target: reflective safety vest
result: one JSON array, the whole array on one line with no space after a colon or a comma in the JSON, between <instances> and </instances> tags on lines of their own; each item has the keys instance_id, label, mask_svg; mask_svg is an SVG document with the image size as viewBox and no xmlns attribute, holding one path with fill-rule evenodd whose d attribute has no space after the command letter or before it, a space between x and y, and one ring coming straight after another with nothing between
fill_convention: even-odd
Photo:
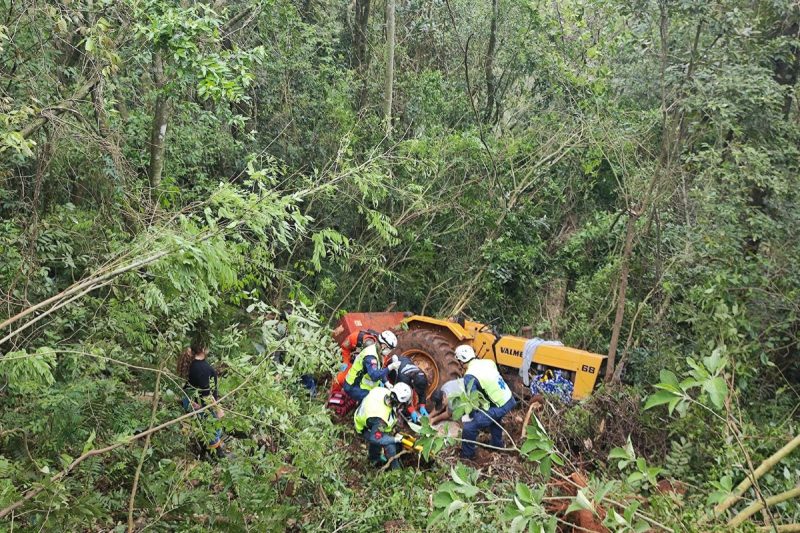
<instances>
[{"instance_id":1,"label":"reflective safety vest","mask_svg":"<svg viewBox=\"0 0 800 533\"><path fill-rule=\"evenodd\" d=\"M512 393L500 374L495 363L487 359L473 359L468 365L465 375L472 375L478 382L488 400L496 407L501 407L512 398Z\"/></svg>"},{"instance_id":2,"label":"reflective safety vest","mask_svg":"<svg viewBox=\"0 0 800 533\"><path fill-rule=\"evenodd\" d=\"M396 419L393 412L391 405L387 405L385 399L390 393L389 389L381 387L371 390L369 394L365 397L355 412L354 417L355 428L359 433L363 432L367 425L368 418L378 418L386 422L386 426L385 430L388 432L392 431L396 423Z\"/></svg>"},{"instance_id":3,"label":"reflective safety vest","mask_svg":"<svg viewBox=\"0 0 800 533\"><path fill-rule=\"evenodd\" d=\"M346 383L352 386L356 385L365 390L372 390L380 384L372 380L366 370L364 364L365 357L370 356L375 358L379 367L381 366L380 356L378 358L377 345L370 345L361 350L352 365L345 379Z\"/></svg>"}]
</instances>

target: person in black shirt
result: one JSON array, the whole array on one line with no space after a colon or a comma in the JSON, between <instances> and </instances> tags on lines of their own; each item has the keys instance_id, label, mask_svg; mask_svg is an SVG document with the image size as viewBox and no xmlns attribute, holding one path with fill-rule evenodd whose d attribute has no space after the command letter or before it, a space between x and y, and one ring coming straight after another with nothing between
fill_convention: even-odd
<instances>
[{"instance_id":1,"label":"person in black shirt","mask_svg":"<svg viewBox=\"0 0 800 533\"><path fill-rule=\"evenodd\" d=\"M195 353L194 358L189 368L188 381L187 386L192 389L201 397L213 396L214 400L218 399L218 375L215 369L208 363L207 358L208 349L204 349L199 354ZM213 391L211 388L211 383L213 379Z\"/></svg>"},{"instance_id":2,"label":"person in black shirt","mask_svg":"<svg viewBox=\"0 0 800 533\"><path fill-rule=\"evenodd\" d=\"M207 361L209 350L206 346L194 343L190 349L193 358L188 369L187 382L183 388L184 393L183 402L184 409L188 412L199 409L207 405L216 403L218 396L218 373ZM209 444L210 449L216 450L217 455L224 456L225 454L221 428L215 427L214 437ZM222 408L217 405L210 410L215 419L221 419L224 415Z\"/></svg>"},{"instance_id":3,"label":"person in black shirt","mask_svg":"<svg viewBox=\"0 0 800 533\"><path fill-rule=\"evenodd\" d=\"M389 369L388 378L391 384L404 383L413 389L416 394L415 402L409 403L407 410L412 422L419 423L420 418L429 416L426 406L426 395L429 384L427 376L420 368L415 365L411 359L405 356L401 356L393 355L389 363L387 361L387 369Z\"/></svg>"}]
</instances>

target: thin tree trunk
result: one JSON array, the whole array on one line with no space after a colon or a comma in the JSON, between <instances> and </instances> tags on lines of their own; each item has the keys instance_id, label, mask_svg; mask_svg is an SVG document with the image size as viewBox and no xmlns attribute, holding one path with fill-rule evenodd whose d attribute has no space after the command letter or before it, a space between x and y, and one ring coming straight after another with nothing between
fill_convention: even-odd
<instances>
[{"instance_id":1,"label":"thin tree trunk","mask_svg":"<svg viewBox=\"0 0 800 533\"><path fill-rule=\"evenodd\" d=\"M773 70L775 82L787 87L784 98L783 115L785 120L789 119L794 98L794 88L797 82L800 71L800 47L793 44L790 48L791 54L789 59L787 60L779 56L774 62ZM794 22L781 32L782 36L789 39L796 39L800 38L800 23Z\"/></svg>"},{"instance_id":2,"label":"thin tree trunk","mask_svg":"<svg viewBox=\"0 0 800 533\"><path fill-rule=\"evenodd\" d=\"M559 322L563 314L566 302L567 288L567 276L552 279L546 286L545 301L545 309L546 317L550 325L550 334L553 339L559 339Z\"/></svg>"},{"instance_id":3,"label":"thin tree trunk","mask_svg":"<svg viewBox=\"0 0 800 533\"><path fill-rule=\"evenodd\" d=\"M639 214L634 212L630 212L626 227L626 234L622 260L616 312L608 354L605 378L606 382L613 382L617 377L614 372L615 368L615 361L619 338L623 320L629 274L630 260L632 252L636 221L638 220Z\"/></svg>"},{"instance_id":4,"label":"thin tree trunk","mask_svg":"<svg viewBox=\"0 0 800 533\"><path fill-rule=\"evenodd\" d=\"M385 129L387 137L391 134L392 126L392 111L394 67L395 35L395 0L387 0L386 5L386 22L387 44L386 72L384 94L384 107Z\"/></svg>"},{"instance_id":5,"label":"thin tree trunk","mask_svg":"<svg viewBox=\"0 0 800 533\"><path fill-rule=\"evenodd\" d=\"M364 106L366 102L367 91L366 72L369 65L368 46L368 29L370 9L370 0L355 0L355 21L353 45L354 47L354 66L358 74L361 78L361 87L359 91L356 108L360 111Z\"/></svg>"},{"instance_id":6,"label":"thin tree trunk","mask_svg":"<svg viewBox=\"0 0 800 533\"><path fill-rule=\"evenodd\" d=\"M621 379L621 372L615 372L616 356L624 314L629 273L636 223L641 215L647 212L656 194L658 184L662 176L667 174L673 159L679 149L681 138L673 141L673 126L670 120L667 102L667 92L666 71L668 67L669 37L669 19L666 0L660 0L659 4L660 18L660 76L662 112L662 133L661 151L658 164L642 197L636 203L632 199L627 202L629 215L626 227L626 233L623 251L615 319L612 328L612 333L609 347L605 378L606 383L615 383ZM698 36L702 26L698 26L697 32ZM693 66L689 66L689 76Z\"/></svg>"},{"instance_id":7,"label":"thin tree trunk","mask_svg":"<svg viewBox=\"0 0 800 533\"><path fill-rule=\"evenodd\" d=\"M497 85L494 73L494 62L496 51L496 36L498 12L498 0L492 0L492 14L490 22L490 32L485 62L485 73L487 92L487 99L486 108L484 112L484 120L488 122L492 118L496 104L496 99Z\"/></svg>"},{"instance_id":8,"label":"thin tree trunk","mask_svg":"<svg viewBox=\"0 0 800 533\"><path fill-rule=\"evenodd\" d=\"M161 180L164 163L165 141L167 127L168 101L163 89L165 84L164 65L161 51L156 51L153 56L153 76L157 93L152 126L150 148L150 161L148 174L151 192L159 188Z\"/></svg>"}]
</instances>

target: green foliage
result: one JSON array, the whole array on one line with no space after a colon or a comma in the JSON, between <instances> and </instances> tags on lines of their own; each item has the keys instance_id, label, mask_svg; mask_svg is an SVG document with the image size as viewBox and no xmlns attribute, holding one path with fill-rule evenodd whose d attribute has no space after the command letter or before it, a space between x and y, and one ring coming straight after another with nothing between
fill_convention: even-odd
<instances>
[{"instance_id":1,"label":"green foliage","mask_svg":"<svg viewBox=\"0 0 800 533\"><path fill-rule=\"evenodd\" d=\"M526 435L525 441L520 448L520 453L528 459L537 463L538 471L546 481L550 478L552 465L564 466L564 462L553 442L547 435L543 426L536 416L532 416L532 422L528 425Z\"/></svg>"},{"instance_id":2,"label":"green foliage","mask_svg":"<svg viewBox=\"0 0 800 533\"><path fill-rule=\"evenodd\" d=\"M615 509L611 509L603 525L615 531L642 533L651 529L649 525L643 520L637 518L636 513L639 508L639 502L633 501L625 508L621 514Z\"/></svg>"},{"instance_id":3,"label":"green foliage","mask_svg":"<svg viewBox=\"0 0 800 533\"><path fill-rule=\"evenodd\" d=\"M626 483L636 488L650 489L654 488L657 483L657 477L663 472L662 468L648 466L644 458L637 456L629 437L625 448L615 448L611 450L608 459L620 459L617 463L617 467L619 471L634 470L626 477Z\"/></svg>"},{"instance_id":4,"label":"green foliage","mask_svg":"<svg viewBox=\"0 0 800 533\"><path fill-rule=\"evenodd\" d=\"M685 416L690 404L696 401L690 393L694 389L701 388L701 394L700 399L706 399L717 410L722 409L728 393L728 386L724 375L724 371L728 363L727 358L723 355L724 347L715 348L711 355L702 359L702 365L690 357L685 360L690 368L689 375L690 377L679 382L674 373L668 370L661 370L661 382L654 385L659 391L648 398L643 409L647 409L667 403L670 415L675 409L681 416Z\"/></svg>"},{"instance_id":5,"label":"green foliage","mask_svg":"<svg viewBox=\"0 0 800 533\"><path fill-rule=\"evenodd\" d=\"M209 340L212 364L219 368L227 415L220 422L236 455L225 462L209 462L203 445L217 421L191 418L155 433L145 455L134 512L137 529L378 530L403 517L399 529L553 530L547 479L594 455L590 483L571 499L570 510L605 510L608 529L641 532L645 512L679 531L692 528L701 508L724 496L744 477L747 460L760 461L795 434L800 244L796 238L800 133L797 105L797 7L788 2L654 2L631 5L616 1L498 2L494 26L491 2L409 2L399 5L392 133L387 136L381 114L385 74L383 17L372 9L359 59L356 4L278 0L202 3L76 0L64 3L7 2L0 32L0 61L4 79L0 110L0 298L7 319L89 278L161 253L56 308L43 307L6 327L0 358L0 504L7 507L32 488L44 491L14 514L14 527L23 530L124 530L130 489L143 447L129 439L149 426L156 371L163 368L157 424L178 417L181 381L171 373L175 358L199 329ZM606 354L615 320L621 272L629 267L618 353L626 388L610 388L588 400L528 425L516 480L502 482L461 467L371 475L348 427L333 424L324 407L298 383L302 375L316 375L323 387L338 358L329 327L345 310L397 310L479 319L511 334L524 327L579 348ZM155 101L168 103L163 176L155 188L148 177ZM759 481L770 495L791 488L800 468L794 456ZM436 461L458 440L440 437L425 423L420 441L425 459ZM650 489L666 473L690 486L681 504ZM83 453L115 442L129 444L87 460L55 483L49 479ZM622 261L627 221L636 216L631 257ZM629 444L610 452L617 469L600 468L604 454L631 434ZM796 509L775 507L784 522L798 521ZM487 406L470 397L456 416ZM636 393L656 388L641 408ZM163 59L163 87L153 68Z\"/></svg>"},{"instance_id":6,"label":"green foliage","mask_svg":"<svg viewBox=\"0 0 800 533\"><path fill-rule=\"evenodd\" d=\"M0 378L7 382L11 392L20 395L29 395L39 393L46 390L56 382L52 372L56 362L55 352L51 348L40 347L33 353L29 354L24 351L8 352L0 361Z\"/></svg>"},{"instance_id":7,"label":"green foliage","mask_svg":"<svg viewBox=\"0 0 800 533\"><path fill-rule=\"evenodd\" d=\"M516 483L513 505L509 504L504 514L504 518L510 521L509 530L514 532L531 531L538 533L552 533L556 531L556 518L548 514L542 503L544 495L544 486L533 491L528 486L521 483Z\"/></svg>"}]
</instances>

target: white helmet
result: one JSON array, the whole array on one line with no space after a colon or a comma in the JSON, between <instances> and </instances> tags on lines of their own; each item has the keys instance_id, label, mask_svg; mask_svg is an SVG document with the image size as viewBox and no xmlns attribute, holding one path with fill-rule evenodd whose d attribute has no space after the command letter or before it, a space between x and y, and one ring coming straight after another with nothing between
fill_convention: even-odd
<instances>
[{"instance_id":1,"label":"white helmet","mask_svg":"<svg viewBox=\"0 0 800 533\"><path fill-rule=\"evenodd\" d=\"M381 333L378 338L378 341L392 349L396 348L398 343L397 337L392 331L386 330Z\"/></svg>"},{"instance_id":2,"label":"white helmet","mask_svg":"<svg viewBox=\"0 0 800 533\"><path fill-rule=\"evenodd\" d=\"M412 396L412 391L409 385L401 382L394 385L391 390L390 395L393 401L398 404L407 404L411 402Z\"/></svg>"},{"instance_id":3,"label":"white helmet","mask_svg":"<svg viewBox=\"0 0 800 533\"><path fill-rule=\"evenodd\" d=\"M462 363L466 364L467 363L476 357L475 353L472 347L468 345L459 345L455 350L455 355L456 359Z\"/></svg>"}]
</instances>

